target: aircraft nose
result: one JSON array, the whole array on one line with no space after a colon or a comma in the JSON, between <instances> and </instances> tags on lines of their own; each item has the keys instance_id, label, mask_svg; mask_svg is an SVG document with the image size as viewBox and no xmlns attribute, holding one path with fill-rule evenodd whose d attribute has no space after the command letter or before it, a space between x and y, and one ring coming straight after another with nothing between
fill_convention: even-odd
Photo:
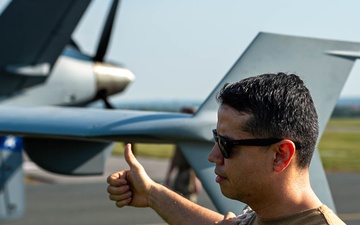
<instances>
[{"instance_id":1,"label":"aircraft nose","mask_svg":"<svg viewBox=\"0 0 360 225\"><path fill-rule=\"evenodd\" d=\"M123 91L128 85L130 83L135 79L135 75L129 70L118 66L104 63L96 63L94 66L94 73L96 74L97 86L97 92L106 90L107 97L108 96L109 96Z\"/></svg>"}]
</instances>

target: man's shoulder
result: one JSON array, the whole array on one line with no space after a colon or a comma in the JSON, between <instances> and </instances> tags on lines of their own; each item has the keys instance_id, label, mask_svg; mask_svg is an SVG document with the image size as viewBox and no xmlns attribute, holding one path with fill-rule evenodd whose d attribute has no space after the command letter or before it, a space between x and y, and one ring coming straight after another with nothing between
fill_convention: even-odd
<instances>
[{"instance_id":1,"label":"man's shoulder","mask_svg":"<svg viewBox=\"0 0 360 225\"><path fill-rule=\"evenodd\" d=\"M238 218L238 225L250 225L254 224L275 225L273 224L280 225L278 224L295 225L303 224L312 225L345 225L345 223L329 208L325 205L320 206L320 207L304 211L290 216L266 219L256 216L255 212L250 209L252 208L245 208L242 213Z\"/></svg>"}]
</instances>

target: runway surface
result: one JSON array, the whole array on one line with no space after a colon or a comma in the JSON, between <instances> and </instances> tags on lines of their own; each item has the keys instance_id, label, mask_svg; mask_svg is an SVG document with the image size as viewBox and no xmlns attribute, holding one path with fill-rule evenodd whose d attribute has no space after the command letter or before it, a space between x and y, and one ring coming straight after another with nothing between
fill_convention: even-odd
<instances>
[{"instance_id":1,"label":"runway surface","mask_svg":"<svg viewBox=\"0 0 360 225\"><path fill-rule=\"evenodd\" d=\"M30 162L23 163L28 179L26 187L27 203L27 212L25 217L20 220L7 222L1 224L8 225L41 225L45 224L58 225L84 225L161 225L165 224L161 218L149 208L139 208L127 207L119 209L114 206L114 203L109 200L106 191L107 185L105 181L107 176L112 173L127 167L122 157L111 157L107 164L106 171L104 176L90 177L73 177L54 175L40 170ZM360 174L356 173L327 173L328 179L332 191L338 214L349 225L360 225ZM151 177L158 182L162 182L168 166L168 160L153 159L145 158L138 158L143 165ZM206 194L202 191L198 199L198 203L211 209L215 208Z\"/></svg>"}]
</instances>

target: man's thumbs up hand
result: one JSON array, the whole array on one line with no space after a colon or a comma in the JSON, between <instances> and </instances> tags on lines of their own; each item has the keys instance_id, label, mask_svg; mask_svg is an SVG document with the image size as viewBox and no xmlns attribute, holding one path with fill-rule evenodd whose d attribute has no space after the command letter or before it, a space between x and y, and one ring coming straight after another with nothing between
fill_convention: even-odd
<instances>
[{"instance_id":1,"label":"man's thumbs up hand","mask_svg":"<svg viewBox=\"0 0 360 225\"><path fill-rule=\"evenodd\" d=\"M125 148L124 155L126 161L130 168L129 170L125 170L119 171L109 176L107 180L108 186L107 190L109 194L109 198L114 201L116 201L116 207L122 207L128 205L138 207L148 207L148 193L151 189L152 185L154 185L154 181L148 176L142 165L141 165L133 154L131 148L131 144L127 144Z\"/></svg>"}]
</instances>

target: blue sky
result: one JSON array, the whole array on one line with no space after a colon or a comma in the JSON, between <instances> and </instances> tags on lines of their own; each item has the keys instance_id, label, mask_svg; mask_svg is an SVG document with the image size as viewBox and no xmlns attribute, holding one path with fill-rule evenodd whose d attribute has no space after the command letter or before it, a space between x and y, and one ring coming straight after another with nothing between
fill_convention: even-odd
<instances>
[{"instance_id":1,"label":"blue sky","mask_svg":"<svg viewBox=\"0 0 360 225\"><path fill-rule=\"evenodd\" d=\"M247 46L260 31L284 34L352 41L360 41L359 16L360 0L347 0L343 1L325 0L312 1L308 0L299 1L273 0L249 0L245 1L235 0L216 1L212 0L184 0L180 1L170 0L123 0L117 17L109 51L106 56L108 60L121 63L134 72L136 79L125 92L115 97L124 101L133 100L156 99L193 99L200 100L205 99L242 53ZM95 51L99 34L111 0L94 0L76 29L73 36L83 50L92 55ZM340 97L360 97L360 65L357 61Z\"/></svg>"}]
</instances>

